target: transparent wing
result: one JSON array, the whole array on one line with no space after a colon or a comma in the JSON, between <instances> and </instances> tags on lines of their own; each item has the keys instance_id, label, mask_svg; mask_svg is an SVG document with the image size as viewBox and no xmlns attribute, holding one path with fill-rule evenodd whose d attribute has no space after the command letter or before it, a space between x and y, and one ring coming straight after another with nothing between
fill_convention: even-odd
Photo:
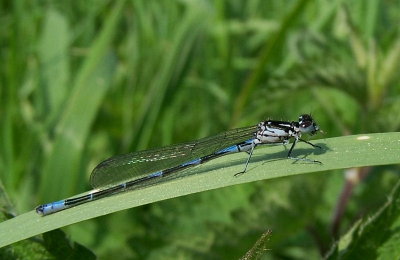
<instances>
[{"instance_id":1,"label":"transparent wing","mask_svg":"<svg viewBox=\"0 0 400 260\"><path fill-rule=\"evenodd\" d=\"M146 175L177 166L195 159L209 155L228 147L245 141L252 138L258 126L250 126L231 130L215 135L197 140L178 144L171 145L153 149L140 151L127 154L119 155L110 158L97 165L91 174L90 180L93 188L97 188L120 184Z\"/></svg>"}]
</instances>

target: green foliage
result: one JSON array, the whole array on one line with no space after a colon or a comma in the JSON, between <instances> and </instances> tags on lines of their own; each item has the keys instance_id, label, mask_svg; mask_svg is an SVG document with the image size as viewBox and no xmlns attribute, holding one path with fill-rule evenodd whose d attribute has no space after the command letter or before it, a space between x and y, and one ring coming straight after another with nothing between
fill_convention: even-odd
<instances>
[{"instance_id":1,"label":"green foliage","mask_svg":"<svg viewBox=\"0 0 400 260\"><path fill-rule=\"evenodd\" d=\"M256 242L252 248L241 258L241 260L245 260L258 259L266 249L266 245L268 242L271 232L269 229L268 231L263 234Z\"/></svg>"},{"instance_id":2,"label":"green foliage","mask_svg":"<svg viewBox=\"0 0 400 260\"><path fill-rule=\"evenodd\" d=\"M400 242L399 230L400 224L400 182L398 182L393 190L384 206L373 216L357 223L352 230L347 233L333 248L328 259L396 259L400 257L400 250L397 249Z\"/></svg>"},{"instance_id":3,"label":"green foliage","mask_svg":"<svg viewBox=\"0 0 400 260\"><path fill-rule=\"evenodd\" d=\"M69 240L65 236L64 232L60 230L54 230L43 234L43 243L45 248L51 255L57 259L96 259L96 256L92 252L81 245L77 243L73 243L73 246L71 246Z\"/></svg>"},{"instance_id":4,"label":"green foliage","mask_svg":"<svg viewBox=\"0 0 400 260\"><path fill-rule=\"evenodd\" d=\"M65 229L70 239L90 249L81 251L78 245L70 246L63 234L54 240L53 249L64 247L82 257L92 251L101 258L194 259L237 259L245 255L266 230L273 230L261 256L266 259L319 258L330 250L330 259L352 257L367 252L381 258L397 256L398 235L395 214L398 201L397 188L391 192L398 180L398 154L398 138L389 132L373 140L356 141L353 136L336 139L332 136L400 131L400 70L399 5L398 1L306 1L257 0L241 1L45 1L16 0L0 3L0 45L0 179L5 188L1 190L2 238L9 239L25 232L25 237L74 223ZM290 164L287 160L268 161L285 157L286 151L281 147L265 148L250 166L260 169L233 179L231 174L241 167L244 155L230 156L200 167L201 173L133 193L80 206L80 213L75 208L40 219L31 211L36 205L68 197L89 190L89 174L96 164L113 155L199 138L231 128L254 124L266 118L294 120L301 114L310 111L325 133L328 142L314 141L324 145L326 152L319 153L300 145L296 152L324 161L323 166ZM57 258L61 256L46 249L46 241L39 237L23 240L0 249L1 259ZM351 230L343 239L334 238L332 215L340 209L345 209L337 232L342 235ZM344 206L338 202L349 183L354 185L350 198ZM240 183L242 184L181 197L177 196ZM366 173L362 179L350 179L351 172ZM342 168L368 166L344 171L347 177L343 179ZM315 171L324 171L283 178L278 177ZM11 224L25 221L25 229ZM275 168L281 170L277 176L271 176ZM155 201L159 202L116 212ZM366 220L357 222L361 215ZM195 179L197 185L189 185Z\"/></svg>"}]
</instances>

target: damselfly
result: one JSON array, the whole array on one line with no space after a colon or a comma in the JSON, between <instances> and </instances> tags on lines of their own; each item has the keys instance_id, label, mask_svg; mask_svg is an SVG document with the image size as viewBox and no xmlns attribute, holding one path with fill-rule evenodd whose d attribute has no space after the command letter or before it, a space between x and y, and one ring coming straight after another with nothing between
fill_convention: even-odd
<instances>
[{"instance_id":1,"label":"damselfly","mask_svg":"<svg viewBox=\"0 0 400 260\"><path fill-rule=\"evenodd\" d=\"M36 207L36 212L42 216L97 199L126 191L144 184L155 183L163 177L178 173L187 168L199 165L224 155L240 152L248 152L248 157L245 166L242 172L235 174L235 176L246 171L254 150L258 145L287 145L293 137L294 141L288 153L287 158L315 163L322 163L313 159L293 157L292 151L299 140L317 148L322 148L300 138L304 134L314 135L320 129L309 114L300 115L298 122L268 120L260 122L258 125L230 130L219 134L194 141L126 154L112 157L100 163L92 172L90 178L91 185L98 190L82 196L50 203Z\"/></svg>"}]
</instances>

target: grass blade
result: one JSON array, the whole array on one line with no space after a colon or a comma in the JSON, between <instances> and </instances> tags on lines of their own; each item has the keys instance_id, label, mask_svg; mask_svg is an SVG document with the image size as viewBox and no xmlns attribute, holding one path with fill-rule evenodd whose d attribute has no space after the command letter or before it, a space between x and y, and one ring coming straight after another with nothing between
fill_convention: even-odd
<instances>
[{"instance_id":1,"label":"grass blade","mask_svg":"<svg viewBox=\"0 0 400 260\"><path fill-rule=\"evenodd\" d=\"M235 178L233 174L242 170L246 157L245 153L222 157L195 169L195 174L190 174L183 178L179 178L153 186L120 194L82 205L44 217L39 216L33 211L24 214L0 224L0 233L4 235L0 237L0 247L7 245L32 236L68 225L118 211L188 194L254 181L308 173L356 167L396 164L400 163L400 133L395 132L391 133L384 133L357 135L326 139L326 143L322 140L312 142L323 147L322 151L309 148L307 144L300 143L295 151L294 155L304 154L322 161L322 165L302 163L284 159L288 150L283 150L281 146L257 149L254 154L251 163L247 172Z\"/></svg>"}]
</instances>

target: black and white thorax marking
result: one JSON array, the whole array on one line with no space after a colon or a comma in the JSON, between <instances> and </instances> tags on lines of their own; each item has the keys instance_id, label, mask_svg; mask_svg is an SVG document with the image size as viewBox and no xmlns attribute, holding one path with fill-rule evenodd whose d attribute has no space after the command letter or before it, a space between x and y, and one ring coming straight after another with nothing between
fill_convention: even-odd
<instances>
[{"instance_id":1,"label":"black and white thorax marking","mask_svg":"<svg viewBox=\"0 0 400 260\"><path fill-rule=\"evenodd\" d=\"M289 143L291 138L294 138L294 141L287 155L287 158L297 160L319 163L322 163L316 160L305 158L292 157L292 153L294 148L298 141L304 142L310 145L315 148L322 148L305 140L301 139L302 134L307 134L311 136L315 134L319 130L318 126L310 115L305 114L300 116L298 122L292 121L292 122L272 120L263 121L258 124L258 130L254 134L254 138L251 143L247 143L246 146L247 151L249 154L248 163L253 152L255 147L259 145L285 145ZM245 171L247 167L247 163L245 169Z\"/></svg>"},{"instance_id":2,"label":"black and white thorax marking","mask_svg":"<svg viewBox=\"0 0 400 260\"><path fill-rule=\"evenodd\" d=\"M291 122L271 120L265 121L260 122L258 126L258 130L255 134L254 145L265 144L269 144L284 145L288 144L291 138L295 138L296 141L301 140L302 133L311 135L315 134L319 129L319 128L315 123L310 115L303 115L299 117L299 122Z\"/></svg>"},{"instance_id":3,"label":"black and white thorax marking","mask_svg":"<svg viewBox=\"0 0 400 260\"><path fill-rule=\"evenodd\" d=\"M291 123L279 121L273 121L270 120L261 122L258 126L258 130L255 134L254 145L265 144L269 144L284 145L288 144L291 137L298 139L301 137L301 133L296 126L294 122Z\"/></svg>"},{"instance_id":4,"label":"black and white thorax marking","mask_svg":"<svg viewBox=\"0 0 400 260\"><path fill-rule=\"evenodd\" d=\"M298 141L304 142L315 148L322 148L319 146L311 143L305 140L301 139L302 134L314 135L319 130L318 126L310 115L305 114L300 116L298 122L292 121L293 122L271 120L263 121L258 124L257 130L254 134L254 138L237 145L239 151L246 151L249 155L244 170L234 175L236 176L245 172L249 163L251 157L256 146L263 145L285 145L289 143L291 138L295 138L287 155L287 158L299 161L303 161L322 164L321 162L314 159L294 157L292 155L293 150Z\"/></svg>"}]
</instances>

